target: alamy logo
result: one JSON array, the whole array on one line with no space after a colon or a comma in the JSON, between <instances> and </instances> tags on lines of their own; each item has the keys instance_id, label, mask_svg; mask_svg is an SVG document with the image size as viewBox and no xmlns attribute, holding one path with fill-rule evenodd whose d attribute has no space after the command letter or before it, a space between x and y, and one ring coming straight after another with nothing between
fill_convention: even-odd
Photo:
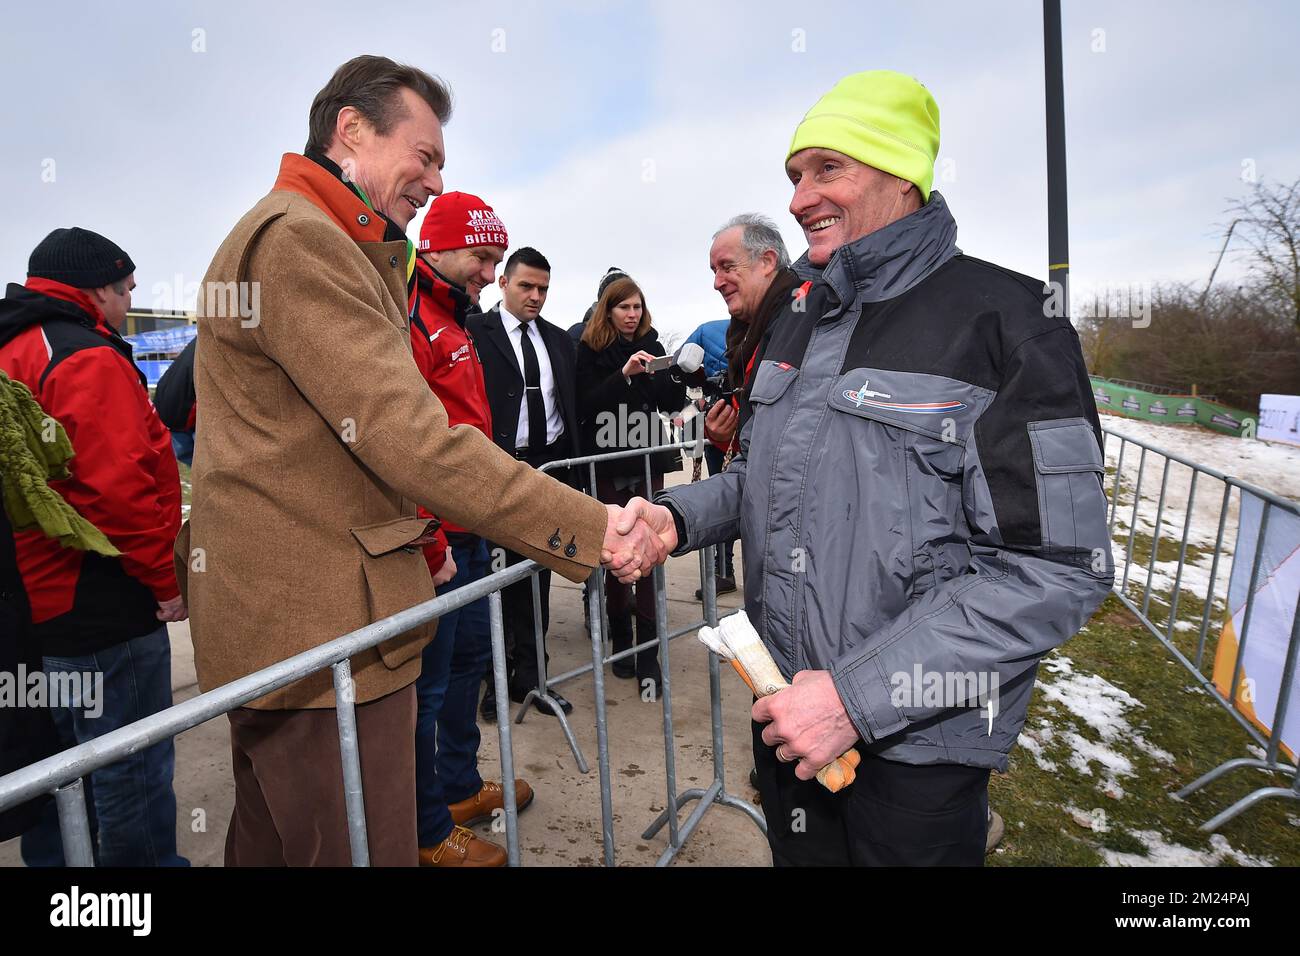
<instances>
[{"instance_id":1,"label":"alamy logo","mask_svg":"<svg viewBox=\"0 0 1300 956\"><path fill-rule=\"evenodd\" d=\"M910 414L936 414L963 410L969 406L960 401L905 403L889 402L876 400L893 398L890 394L870 389L868 378L858 390L847 389L841 394L858 408L870 407Z\"/></svg>"},{"instance_id":2,"label":"alamy logo","mask_svg":"<svg viewBox=\"0 0 1300 956\"><path fill-rule=\"evenodd\" d=\"M0 708L50 708L55 707L82 710L86 718L98 718L103 713L103 674L98 672L72 672L35 670L29 673L25 664L20 662L15 672L0 671Z\"/></svg>"},{"instance_id":3,"label":"alamy logo","mask_svg":"<svg viewBox=\"0 0 1300 956\"><path fill-rule=\"evenodd\" d=\"M78 886L73 885L68 893L56 893L51 898L50 925L56 927L130 927L134 936L148 936L151 931L151 893L81 893Z\"/></svg>"},{"instance_id":4,"label":"alamy logo","mask_svg":"<svg viewBox=\"0 0 1300 956\"><path fill-rule=\"evenodd\" d=\"M997 671L985 672L925 671L918 662L911 672L901 671L892 674L890 680L892 687L890 700L894 707L933 708L947 709L980 706L982 717L988 721L988 733L991 737L993 720L999 711L1000 676Z\"/></svg>"}]
</instances>

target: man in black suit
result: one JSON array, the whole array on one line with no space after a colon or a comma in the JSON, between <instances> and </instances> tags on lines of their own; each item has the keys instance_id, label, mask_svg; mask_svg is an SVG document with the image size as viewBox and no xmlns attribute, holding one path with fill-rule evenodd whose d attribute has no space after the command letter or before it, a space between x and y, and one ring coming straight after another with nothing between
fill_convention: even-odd
<instances>
[{"instance_id":1,"label":"man in black suit","mask_svg":"<svg viewBox=\"0 0 1300 956\"><path fill-rule=\"evenodd\" d=\"M575 347L568 333L541 317L550 282L550 264L539 251L525 246L508 257L499 282L504 300L486 313L468 318L467 325L480 355L493 424L493 438L499 446L534 467L581 455L575 399ZM501 597L507 649L511 652L510 698L518 703L540 683L536 658L531 583L527 579L505 589ZM543 638L549 625L550 570L539 572L540 614ZM491 679L481 712L486 718L496 715ZM555 690L549 694L568 714L573 706ZM506 567L524 559L508 549L504 551ZM550 711L539 699L534 705L543 712ZM569 480L569 476L551 471L559 480Z\"/></svg>"}]
</instances>

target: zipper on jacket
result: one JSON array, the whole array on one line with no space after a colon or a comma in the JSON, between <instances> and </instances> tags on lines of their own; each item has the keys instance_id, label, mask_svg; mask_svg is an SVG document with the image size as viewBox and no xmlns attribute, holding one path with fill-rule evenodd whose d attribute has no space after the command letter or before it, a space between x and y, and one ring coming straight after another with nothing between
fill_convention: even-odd
<instances>
[{"instance_id":1,"label":"zipper on jacket","mask_svg":"<svg viewBox=\"0 0 1300 956\"><path fill-rule=\"evenodd\" d=\"M830 410L829 394L834 388L840 376L840 371L830 372L825 389L819 390L818 418L801 475L800 493L795 526L795 548L802 547L802 528L806 514L807 484L811 457L819 446L819 438L825 431ZM806 666L807 657L798 638L799 630L802 621L803 597L807 571L805 566L805 572L798 577L792 594L791 609L792 626L789 658L793 673L797 672L801 658ZM861 308L844 334L833 369L842 369L853 334L863 317ZM810 357L819 333L815 326L805 351L802 369L811 366ZM829 326L836 331L843 329L846 316L842 315ZM796 417L793 411L790 422Z\"/></svg>"}]
</instances>

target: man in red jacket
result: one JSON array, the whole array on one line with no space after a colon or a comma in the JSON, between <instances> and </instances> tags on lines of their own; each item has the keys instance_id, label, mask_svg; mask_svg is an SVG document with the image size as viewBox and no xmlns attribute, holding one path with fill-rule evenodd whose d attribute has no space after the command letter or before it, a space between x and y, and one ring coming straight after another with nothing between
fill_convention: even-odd
<instances>
[{"instance_id":1,"label":"man in red jacket","mask_svg":"<svg viewBox=\"0 0 1300 956\"><path fill-rule=\"evenodd\" d=\"M90 674L95 698L50 701L61 744L69 748L171 706L170 648L165 622L186 620L187 610L176 581L170 552L180 525L180 485L168 434L151 405L145 382L118 330L130 306L135 264L115 243L87 229L55 229L32 251L26 285L10 284L0 304L0 369L28 387L47 414L63 425L74 451L69 478L50 484L122 552L116 559L66 547L33 529L14 534L19 567L30 603L33 634L39 639L45 672ZM173 742L168 739L90 775L88 807L97 836L97 860L104 866L189 865L176 851ZM30 865L62 865L64 855L53 810L23 837L23 859Z\"/></svg>"},{"instance_id":2,"label":"man in red jacket","mask_svg":"<svg viewBox=\"0 0 1300 956\"><path fill-rule=\"evenodd\" d=\"M487 597L441 617L435 639L425 648L417 688L416 757L418 827L421 865L437 866L505 866L505 849L475 835L467 826L490 819L494 811L504 807L504 788L496 781L483 781L476 768L480 737L475 715L479 686L491 658ZM450 425L478 428L491 439L492 425L481 362L465 326L467 314L477 310L480 290L491 284L509 242L505 228L490 206L475 196L452 191L434 199L421 227L417 265L417 306L411 321L411 344L419 369L447 411ZM486 541L448 522L442 526L453 557L446 563L454 575L440 593L462 587L487 575L491 569ZM524 780L515 780L517 803L521 810L533 799L532 789ZM436 583L441 556L435 544L425 548Z\"/></svg>"}]
</instances>

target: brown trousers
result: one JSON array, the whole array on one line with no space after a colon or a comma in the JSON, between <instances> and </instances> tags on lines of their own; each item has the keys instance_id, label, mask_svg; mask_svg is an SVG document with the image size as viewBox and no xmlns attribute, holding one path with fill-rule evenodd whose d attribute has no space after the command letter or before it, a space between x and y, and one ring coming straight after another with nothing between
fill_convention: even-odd
<instances>
[{"instance_id":1,"label":"brown trousers","mask_svg":"<svg viewBox=\"0 0 1300 956\"><path fill-rule=\"evenodd\" d=\"M336 709L256 710L242 707L229 713L236 798L225 846L225 866L347 866L351 864ZM414 744L416 697L413 684L387 696L355 707L370 860L373 866L414 866L418 864Z\"/></svg>"}]
</instances>

